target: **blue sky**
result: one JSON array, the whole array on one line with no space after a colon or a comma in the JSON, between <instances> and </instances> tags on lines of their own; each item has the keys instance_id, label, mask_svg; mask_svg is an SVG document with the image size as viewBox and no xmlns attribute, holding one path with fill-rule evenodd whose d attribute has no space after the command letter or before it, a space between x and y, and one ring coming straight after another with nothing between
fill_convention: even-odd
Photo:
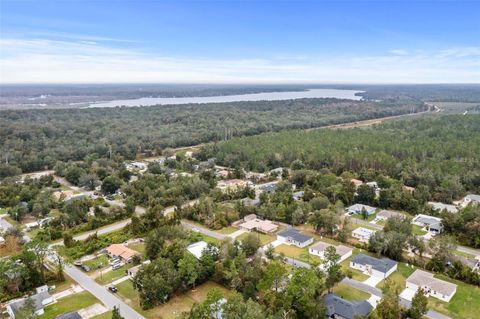
<instances>
[{"instance_id":1,"label":"blue sky","mask_svg":"<svg viewBox=\"0 0 480 319\"><path fill-rule=\"evenodd\" d=\"M82 1L70 0L0 0L0 62L2 83L124 82L283 83L411 83L480 82L480 1L234 1L86 0Z\"/></svg>"}]
</instances>

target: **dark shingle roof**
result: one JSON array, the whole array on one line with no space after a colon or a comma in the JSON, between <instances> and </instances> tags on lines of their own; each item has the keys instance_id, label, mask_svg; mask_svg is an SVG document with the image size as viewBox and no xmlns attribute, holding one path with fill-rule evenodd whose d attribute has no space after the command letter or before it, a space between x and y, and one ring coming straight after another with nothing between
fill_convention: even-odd
<instances>
[{"instance_id":1,"label":"dark shingle roof","mask_svg":"<svg viewBox=\"0 0 480 319\"><path fill-rule=\"evenodd\" d=\"M336 295L331 293L324 297L324 303L327 309L327 313L330 318L334 314L347 319L352 319L358 316L366 316L371 312L372 306L366 301L349 301L342 298Z\"/></svg>"},{"instance_id":2,"label":"dark shingle roof","mask_svg":"<svg viewBox=\"0 0 480 319\"><path fill-rule=\"evenodd\" d=\"M385 273L387 272L394 267L397 263L391 259L385 258L378 259L364 254L360 254L352 258L351 262L364 265L371 265L372 269Z\"/></svg>"},{"instance_id":3,"label":"dark shingle roof","mask_svg":"<svg viewBox=\"0 0 480 319\"><path fill-rule=\"evenodd\" d=\"M289 237L293 239L295 241L302 243L307 241L311 239L312 237L302 234L300 231L294 228L288 228L276 234L282 237Z\"/></svg>"},{"instance_id":4,"label":"dark shingle roof","mask_svg":"<svg viewBox=\"0 0 480 319\"><path fill-rule=\"evenodd\" d=\"M69 313L62 314L54 318L55 319L81 319L81 316L75 311L71 311L73 312L67 312Z\"/></svg>"}]
</instances>

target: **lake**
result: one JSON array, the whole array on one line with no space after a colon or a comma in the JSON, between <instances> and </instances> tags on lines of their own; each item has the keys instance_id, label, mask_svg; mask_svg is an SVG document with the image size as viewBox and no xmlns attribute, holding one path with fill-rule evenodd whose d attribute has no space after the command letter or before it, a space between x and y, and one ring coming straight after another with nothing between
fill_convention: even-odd
<instances>
[{"instance_id":1,"label":"lake","mask_svg":"<svg viewBox=\"0 0 480 319\"><path fill-rule=\"evenodd\" d=\"M331 98L355 100L362 100L361 96L354 95L365 91L335 89L310 89L305 91L283 92L270 92L249 94L233 95L212 96L204 97L177 97L161 98L147 97L135 99L116 100L105 102L98 102L90 104L88 107L114 107L118 106L137 107L142 106L165 105L212 103L237 102L240 101L267 101L286 100L308 98Z\"/></svg>"}]
</instances>

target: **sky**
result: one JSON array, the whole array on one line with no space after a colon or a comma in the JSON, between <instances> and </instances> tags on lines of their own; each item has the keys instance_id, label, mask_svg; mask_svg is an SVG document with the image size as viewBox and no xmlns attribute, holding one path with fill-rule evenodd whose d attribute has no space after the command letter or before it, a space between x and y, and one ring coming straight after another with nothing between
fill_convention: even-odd
<instances>
[{"instance_id":1,"label":"sky","mask_svg":"<svg viewBox=\"0 0 480 319\"><path fill-rule=\"evenodd\" d=\"M102 0L0 0L0 83L284 83L480 83L480 1L407 1L342 1L226 0L222 1Z\"/></svg>"}]
</instances>

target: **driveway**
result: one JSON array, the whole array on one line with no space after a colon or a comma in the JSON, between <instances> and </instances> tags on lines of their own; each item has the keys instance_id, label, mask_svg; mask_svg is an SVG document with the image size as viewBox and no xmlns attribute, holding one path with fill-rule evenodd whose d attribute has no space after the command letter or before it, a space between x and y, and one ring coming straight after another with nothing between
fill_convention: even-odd
<instances>
[{"instance_id":1,"label":"driveway","mask_svg":"<svg viewBox=\"0 0 480 319\"><path fill-rule=\"evenodd\" d=\"M406 288L401 292L400 297L402 298L409 301L413 301L412 300L416 292L415 290L408 288Z\"/></svg>"},{"instance_id":2,"label":"driveway","mask_svg":"<svg viewBox=\"0 0 480 319\"><path fill-rule=\"evenodd\" d=\"M383 280L383 278L374 276L370 276L369 278L364 281L363 282L363 283L372 287L377 287L375 286Z\"/></svg>"},{"instance_id":3,"label":"driveway","mask_svg":"<svg viewBox=\"0 0 480 319\"><path fill-rule=\"evenodd\" d=\"M103 287L97 283L91 278L77 268L73 266L65 266L65 273L78 283L83 288L88 291L92 294L98 299L109 309L113 309L114 305L115 306L119 307L121 315L126 319L144 319L144 317L138 313L132 308L120 299L113 294L107 291L106 287Z\"/></svg>"}]
</instances>

